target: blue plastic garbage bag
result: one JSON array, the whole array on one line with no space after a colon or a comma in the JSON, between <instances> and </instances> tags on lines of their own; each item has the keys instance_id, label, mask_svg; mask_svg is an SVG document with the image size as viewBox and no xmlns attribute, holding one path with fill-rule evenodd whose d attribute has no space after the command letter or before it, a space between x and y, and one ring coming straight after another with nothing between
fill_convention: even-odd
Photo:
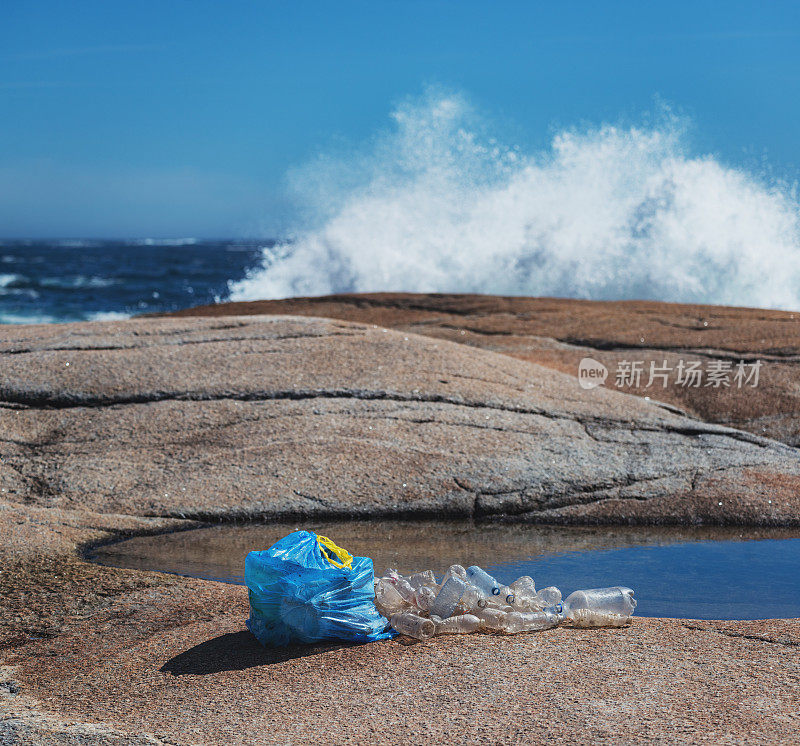
<instances>
[{"instance_id":1,"label":"blue plastic garbage bag","mask_svg":"<svg viewBox=\"0 0 800 746\"><path fill-rule=\"evenodd\" d=\"M367 557L354 557L328 539L309 531L298 531L284 537L267 550L249 552L245 562L245 582L249 590L250 612L247 627L264 646L281 646L293 642L312 642L335 639L359 642L366 642L392 637L394 633L387 629L388 621L377 610L374 604L374 573L372 560Z\"/></svg>"}]
</instances>

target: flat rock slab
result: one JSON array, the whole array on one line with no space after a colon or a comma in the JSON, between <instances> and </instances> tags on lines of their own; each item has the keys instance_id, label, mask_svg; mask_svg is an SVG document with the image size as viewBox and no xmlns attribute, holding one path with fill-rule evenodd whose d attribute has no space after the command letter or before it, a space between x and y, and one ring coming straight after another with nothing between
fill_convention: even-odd
<instances>
[{"instance_id":1,"label":"flat rock slab","mask_svg":"<svg viewBox=\"0 0 800 746\"><path fill-rule=\"evenodd\" d=\"M605 386L668 402L704 420L728 425L800 446L800 313L756 309L637 301L616 302L464 295L380 293L221 304L177 311L180 316L280 313L320 316L369 323L455 341L524 359L576 376L580 360L588 356L605 364L611 373ZM732 366L729 386L712 387L675 385L675 371L680 362L698 361L703 369L715 360ZM739 360L750 364L761 359L758 387L738 387L732 379ZM617 380L615 374L623 361L640 361L644 372L639 383ZM659 377L648 387L650 363L658 368L666 365L673 369L667 388Z\"/></svg>"},{"instance_id":2,"label":"flat rock slab","mask_svg":"<svg viewBox=\"0 0 800 746\"><path fill-rule=\"evenodd\" d=\"M729 623L636 619L624 629L582 630L567 628L508 637L483 634L443 637L419 644L403 638L360 646L332 645L263 649L241 625L247 608L243 589L226 587L216 596L200 587L188 610L156 605L146 618L173 613L183 622L193 611L196 620L133 635L129 626L108 624L39 648L20 651L11 662L11 674L25 682L15 698L36 703L39 714L0 724L0 730L29 736L34 744L42 733L84 732L98 727L114 734L139 734L126 743L450 743L522 744L562 738L571 743L674 741L721 743L790 743L800 727L800 626L797 622ZM108 743L96 734L79 743Z\"/></svg>"},{"instance_id":3,"label":"flat rock slab","mask_svg":"<svg viewBox=\"0 0 800 746\"><path fill-rule=\"evenodd\" d=\"M158 319L8 329L0 342L0 494L11 503L40 507L173 518L222 518L291 515L501 515L538 521L795 525L800 521L800 453L780 443L678 415L643 399L600 388L584 392L571 376L509 357L448 342L367 325L313 318L253 317Z\"/></svg>"},{"instance_id":4,"label":"flat rock slab","mask_svg":"<svg viewBox=\"0 0 800 746\"><path fill-rule=\"evenodd\" d=\"M800 524L800 467L796 450L772 440L676 414L641 398L603 389L584 392L570 375L489 351L361 323L302 317L247 316L4 328L0 337L0 731L0 744L345 743L447 742L524 743L567 735L570 742L687 739L714 742L797 740L800 621L729 623L638 619L622 630L558 630L510 637L477 635L412 644L399 639L370 645L262 650L243 629L248 604L245 589L200 580L96 566L79 559L80 547L129 535L192 527L194 518L440 514L573 523L716 523L790 526Z\"/></svg>"},{"instance_id":5,"label":"flat rock slab","mask_svg":"<svg viewBox=\"0 0 800 746\"><path fill-rule=\"evenodd\" d=\"M403 638L361 646L329 645L263 649L244 628L248 600L244 588L191 579L88 565L75 557L76 546L133 531L165 530L180 522L4 505L0 511L3 544L0 592L0 744L143 744L396 743L400 732L406 741L518 744L567 737L571 743L624 742L793 743L800 731L800 619L745 622L639 619L622 629L578 630L567 628L508 637L480 634L417 643Z\"/></svg>"}]
</instances>

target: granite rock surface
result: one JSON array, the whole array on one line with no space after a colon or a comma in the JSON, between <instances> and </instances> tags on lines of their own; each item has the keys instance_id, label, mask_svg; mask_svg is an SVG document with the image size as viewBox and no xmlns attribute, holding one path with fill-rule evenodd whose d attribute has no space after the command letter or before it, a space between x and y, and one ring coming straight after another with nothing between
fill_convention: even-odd
<instances>
[{"instance_id":1,"label":"granite rock surface","mask_svg":"<svg viewBox=\"0 0 800 746\"><path fill-rule=\"evenodd\" d=\"M311 317L254 317L149 319L112 323L33 327L4 331L0 352L4 364L0 372L0 496L17 505L178 518L218 518L290 515L350 515L451 514L476 517L499 515L536 521L793 525L800 521L800 453L780 442L679 415L647 400L605 389L583 390L571 376L538 365L443 340L391 331L375 326Z\"/></svg>"},{"instance_id":2,"label":"granite rock surface","mask_svg":"<svg viewBox=\"0 0 800 746\"><path fill-rule=\"evenodd\" d=\"M86 562L79 552L87 546L132 535L190 528L205 519L444 514L493 519L586 523L662 523L796 526L800 521L798 454L784 443L684 416L641 398L605 389L583 391L569 374L485 350L366 323L304 317L244 316L236 317L155 319L3 329L0 338L0 732L0 744L393 743L397 741L523 743L559 737L576 743L609 741L793 742L800 731L800 621L725 622L639 619L619 630L559 630L508 637L481 634L414 644L401 639L364 646L324 646L265 651L244 630L248 596L240 587L155 573L103 567Z\"/></svg>"},{"instance_id":3,"label":"granite rock surface","mask_svg":"<svg viewBox=\"0 0 800 746\"><path fill-rule=\"evenodd\" d=\"M467 295L380 293L221 304L187 309L175 315L208 315L282 313L329 317L379 325L408 332L442 338L524 359L576 376L580 360L587 356L605 364L610 373L605 386L672 404L692 416L774 438L795 446L800 444L800 313L758 309L636 301L595 301ZM729 366L728 385L706 386L708 375L696 386L694 377L684 376L685 384L678 384L678 367L682 361L686 372L690 363L697 363L704 372L712 365ZM739 361L745 364L744 374L750 376L754 362L761 361L758 384L752 387L753 379L739 387L734 379ZM641 363L641 377L616 374L632 369L623 363ZM669 367L667 383L657 373ZM650 382L650 364L656 374Z\"/></svg>"}]
</instances>

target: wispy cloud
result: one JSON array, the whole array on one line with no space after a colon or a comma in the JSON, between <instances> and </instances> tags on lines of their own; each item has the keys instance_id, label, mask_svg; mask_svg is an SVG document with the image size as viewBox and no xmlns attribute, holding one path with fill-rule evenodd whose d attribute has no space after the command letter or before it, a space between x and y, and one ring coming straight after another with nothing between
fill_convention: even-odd
<instances>
[{"instance_id":1,"label":"wispy cloud","mask_svg":"<svg viewBox=\"0 0 800 746\"><path fill-rule=\"evenodd\" d=\"M118 44L116 45L102 45L78 47L68 47L34 51L11 55L8 59L23 60L43 60L82 56L149 52L162 51L166 45L158 44Z\"/></svg>"}]
</instances>

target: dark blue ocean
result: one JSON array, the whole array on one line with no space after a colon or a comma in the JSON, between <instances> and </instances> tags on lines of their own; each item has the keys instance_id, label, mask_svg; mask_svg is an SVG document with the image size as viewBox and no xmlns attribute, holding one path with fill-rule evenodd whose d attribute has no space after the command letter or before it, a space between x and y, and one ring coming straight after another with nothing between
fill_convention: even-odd
<instances>
[{"instance_id":1,"label":"dark blue ocean","mask_svg":"<svg viewBox=\"0 0 800 746\"><path fill-rule=\"evenodd\" d=\"M228 294L228 282L243 279L248 271L260 266L264 248L274 246L274 240L251 240L140 239L107 241L77 240L0 240L0 323L42 323L123 318L139 314L173 310L225 300Z\"/></svg>"}]
</instances>

